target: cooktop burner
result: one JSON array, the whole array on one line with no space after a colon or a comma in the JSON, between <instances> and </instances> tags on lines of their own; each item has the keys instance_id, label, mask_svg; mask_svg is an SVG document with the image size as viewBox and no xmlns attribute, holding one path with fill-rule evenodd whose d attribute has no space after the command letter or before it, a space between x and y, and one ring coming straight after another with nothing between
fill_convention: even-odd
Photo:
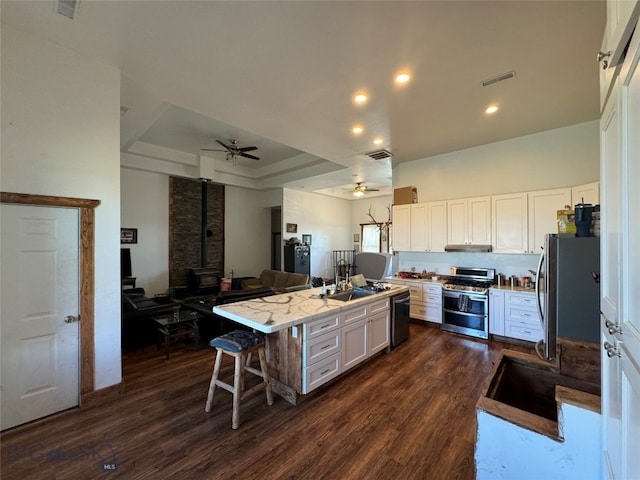
<instances>
[{"instance_id":1,"label":"cooktop burner","mask_svg":"<svg viewBox=\"0 0 640 480\"><path fill-rule=\"evenodd\" d=\"M451 267L451 275L448 280L442 287L447 290L464 291L483 294L488 293L488 289L493 285L496 269L459 267Z\"/></svg>"}]
</instances>

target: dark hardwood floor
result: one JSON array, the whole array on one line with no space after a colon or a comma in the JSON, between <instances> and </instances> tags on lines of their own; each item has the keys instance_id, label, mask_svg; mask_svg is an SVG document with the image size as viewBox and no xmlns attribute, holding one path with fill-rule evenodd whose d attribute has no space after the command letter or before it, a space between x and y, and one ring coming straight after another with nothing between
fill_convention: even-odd
<instances>
[{"instance_id":1,"label":"dark hardwood floor","mask_svg":"<svg viewBox=\"0 0 640 480\"><path fill-rule=\"evenodd\" d=\"M274 406L267 406L263 392L245 401L241 407L241 427L231 430L231 394L217 390L212 413L206 414L204 408L215 352L207 347L198 350L174 349L169 360L154 348L129 354L122 360L126 394L110 404L67 412L2 434L2 480L115 478L132 479L435 479L474 479L475 405L493 362L502 348L524 351L532 350L500 343L477 341L418 324L411 324L411 341L392 352L377 356L295 407L276 395ZM226 377L232 370L232 362L226 357L222 367ZM103 471L102 464L117 470Z\"/></svg>"}]
</instances>

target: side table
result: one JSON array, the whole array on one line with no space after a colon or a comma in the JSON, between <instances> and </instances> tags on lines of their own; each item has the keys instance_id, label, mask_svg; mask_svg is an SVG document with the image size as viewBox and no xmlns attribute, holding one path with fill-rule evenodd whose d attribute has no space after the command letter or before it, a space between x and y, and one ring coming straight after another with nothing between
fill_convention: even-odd
<instances>
[{"instance_id":1,"label":"side table","mask_svg":"<svg viewBox=\"0 0 640 480\"><path fill-rule=\"evenodd\" d=\"M164 337L165 354L167 361L170 356L170 339L189 334L193 334L193 340L196 345L199 340L199 333L198 322L203 316L197 312L189 310L184 311L180 311L177 317L172 314L152 317L158 326L158 330Z\"/></svg>"}]
</instances>

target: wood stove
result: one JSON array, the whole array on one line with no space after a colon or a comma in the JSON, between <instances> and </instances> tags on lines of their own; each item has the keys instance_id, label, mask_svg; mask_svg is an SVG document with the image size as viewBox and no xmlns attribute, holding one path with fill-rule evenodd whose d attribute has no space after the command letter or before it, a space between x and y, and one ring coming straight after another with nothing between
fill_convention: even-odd
<instances>
[{"instance_id":1,"label":"wood stove","mask_svg":"<svg viewBox=\"0 0 640 480\"><path fill-rule=\"evenodd\" d=\"M220 271L214 268L206 267L201 268L193 268L188 270L188 274L189 290L191 294L196 295L214 293L218 293L220 290L221 277L222 275Z\"/></svg>"}]
</instances>

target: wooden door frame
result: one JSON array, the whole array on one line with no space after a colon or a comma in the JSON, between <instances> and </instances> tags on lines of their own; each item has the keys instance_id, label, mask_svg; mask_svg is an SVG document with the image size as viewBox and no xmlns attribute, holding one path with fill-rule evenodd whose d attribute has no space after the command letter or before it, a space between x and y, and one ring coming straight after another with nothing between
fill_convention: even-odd
<instances>
[{"instance_id":1,"label":"wooden door frame","mask_svg":"<svg viewBox=\"0 0 640 480\"><path fill-rule=\"evenodd\" d=\"M95 332L94 321L95 279L95 209L101 202L97 200L4 192L0 192L0 203L53 207L76 208L80 211L79 227L79 310L80 320L79 324L80 336L80 364L79 401L82 405L83 398L95 390Z\"/></svg>"}]
</instances>

